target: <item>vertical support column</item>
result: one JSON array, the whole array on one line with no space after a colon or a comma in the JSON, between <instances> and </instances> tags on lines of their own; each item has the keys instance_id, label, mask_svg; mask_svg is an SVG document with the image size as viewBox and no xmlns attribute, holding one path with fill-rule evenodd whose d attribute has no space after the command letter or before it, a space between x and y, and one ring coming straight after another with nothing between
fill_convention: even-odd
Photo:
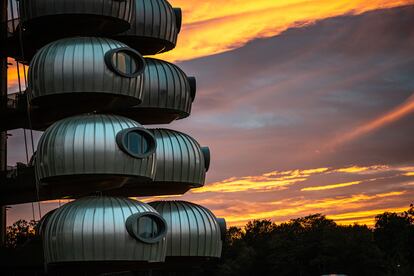
<instances>
[{"instance_id":1,"label":"vertical support column","mask_svg":"<svg viewBox=\"0 0 414 276\"><path fill-rule=\"evenodd\" d=\"M7 108L7 57L0 55L0 108ZM4 44L7 39L7 12L8 0L2 0L0 5L0 42ZM0 134L0 172L7 170L7 131L2 131ZM0 247L3 247L5 245L6 237L6 206L0 206Z\"/></svg>"}]
</instances>

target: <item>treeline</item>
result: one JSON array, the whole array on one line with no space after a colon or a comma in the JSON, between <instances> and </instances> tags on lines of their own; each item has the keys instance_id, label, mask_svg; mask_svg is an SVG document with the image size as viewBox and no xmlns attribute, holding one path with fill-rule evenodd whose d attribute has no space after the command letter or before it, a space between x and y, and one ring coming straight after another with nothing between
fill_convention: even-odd
<instances>
[{"instance_id":1,"label":"treeline","mask_svg":"<svg viewBox=\"0 0 414 276\"><path fill-rule=\"evenodd\" d=\"M266 220L257 220L249 223L243 228L231 227L228 232L222 260L215 264L207 264L197 275L239 276L248 275L299 275L303 276L308 275L342 274L351 275L383 275L414 276L414 207L411 205L409 210L401 214L393 213L384 213L377 216L374 229L359 225L345 226L338 225L333 221L322 215L318 214L292 220L286 223L276 224Z\"/></svg>"},{"instance_id":2,"label":"treeline","mask_svg":"<svg viewBox=\"0 0 414 276\"><path fill-rule=\"evenodd\" d=\"M173 272L154 272L150 275L176 275L225 276L270 275L291 276L295 275L308 276L332 274L359 275L383 275L414 276L414 208L412 204L407 211L401 214L387 212L377 216L375 226L371 228L362 225L342 226L320 214L311 215L280 224L275 224L268 220L257 220L250 222L243 228L229 227L223 249L223 256L221 260L207 263L200 267L185 271ZM8 228L8 246L13 247L18 246L24 243L33 236L34 223L20 221ZM144 275L141 273L131 273L127 275ZM189 263L188 267L195 264Z\"/></svg>"}]
</instances>

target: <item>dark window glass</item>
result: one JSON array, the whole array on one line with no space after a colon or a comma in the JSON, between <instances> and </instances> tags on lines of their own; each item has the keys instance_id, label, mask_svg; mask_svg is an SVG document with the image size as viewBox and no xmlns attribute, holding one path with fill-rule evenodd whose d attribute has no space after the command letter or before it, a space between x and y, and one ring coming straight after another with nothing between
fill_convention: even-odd
<instances>
[{"instance_id":1,"label":"dark window glass","mask_svg":"<svg viewBox=\"0 0 414 276\"><path fill-rule=\"evenodd\" d=\"M114 72L119 75L125 77L133 78L138 76L138 75L142 74L145 68L145 62L143 58L139 53L132 49L126 47L122 47L124 48L113 49L109 51L105 54L105 62L108 67Z\"/></svg>"},{"instance_id":2,"label":"dark window glass","mask_svg":"<svg viewBox=\"0 0 414 276\"><path fill-rule=\"evenodd\" d=\"M118 70L122 73L126 75L131 75L135 74L139 66L135 58L135 57L124 51L121 51L114 53L112 57L112 61L115 67Z\"/></svg>"},{"instance_id":3,"label":"dark window glass","mask_svg":"<svg viewBox=\"0 0 414 276\"><path fill-rule=\"evenodd\" d=\"M138 219L137 224L138 235L140 238L147 239L153 239L159 236L160 234L160 230L155 220L148 216L143 216Z\"/></svg>"},{"instance_id":4,"label":"dark window glass","mask_svg":"<svg viewBox=\"0 0 414 276\"><path fill-rule=\"evenodd\" d=\"M139 214L134 214L129 217L126 222L126 228L129 234L136 239L142 242L147 243L155 243L159 241L165 237L166 233L166 223L164 219L157 214L147 213L141 214L137 213Z\"/></svg>"},{"instance_id":5,"label":"dark window glass","mask_svg":"<svg viewBox=\"0 0 414 276\"><path fill-rule=\"evenodd\" d=\"M124 142L127 147L128 150L135 155L143 155L147 153L150 149L149 144L145 136L144 138L140 133L136 132L132 131L134 132L130 132L124 137L125 141Z\"/></svg>"}]
</instances>

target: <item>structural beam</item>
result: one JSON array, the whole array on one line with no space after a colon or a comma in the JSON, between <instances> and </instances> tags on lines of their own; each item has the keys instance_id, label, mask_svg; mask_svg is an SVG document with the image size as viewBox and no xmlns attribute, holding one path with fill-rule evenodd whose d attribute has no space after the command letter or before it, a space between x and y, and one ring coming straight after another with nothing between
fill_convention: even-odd
<instances>
[{"instance_id":1,"label":"structural beam","mask_svg":"<svg viewBox=\"0 0 414 276\"><path fill-rule=\"evenodd\" d=\"M5 110L7 106L7 57L0 56L0 109ZM7 7L8 1L2 0L0 6L0 42L5 43L7 39ZM7 131L0 131L0 172L3 172L7 170ZM0 206L0 245L1 247L5 245L6 233L6 206Z\"/></svg>"}]
</instances>

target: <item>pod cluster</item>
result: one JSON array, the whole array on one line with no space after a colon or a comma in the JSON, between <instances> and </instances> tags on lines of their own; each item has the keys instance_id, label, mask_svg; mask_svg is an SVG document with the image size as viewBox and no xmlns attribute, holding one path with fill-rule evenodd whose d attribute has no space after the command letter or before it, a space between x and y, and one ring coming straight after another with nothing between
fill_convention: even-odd
<instances>
[{"instance_id":1,"label":"pod cluster","mask_svg":"<svg viewBox=\"0 0 414 276\"><path fill-rule=\"evenodd\" d=\"M165 0L19 0L19 7L22 36L30 42L30 38L37 37L24 61L29 63L27 94L31 109L46 112L51 115L35 126L44 131L32 160L39 189L60 198L75 199L43 217L37 233L42 239L46 266L70 269L73 264L87 267L92 264L122 268L129 267L140 269L149 264L175 262L183 264L187 258L196 258L201 261L220 257L226 227L224 219L219 219L207 208L188 202L172 201L145 203L129 198L133 197L183 194L192 189L204 186L210 163L210 149L202 146L193 138L181 132L164 128L148 129L143 125L164 124L190 116L192 104L196 97L196 80L171 62L145 57L175 49L182 22L182 10L173 7Z\"/></svg>"}]
</instances>

